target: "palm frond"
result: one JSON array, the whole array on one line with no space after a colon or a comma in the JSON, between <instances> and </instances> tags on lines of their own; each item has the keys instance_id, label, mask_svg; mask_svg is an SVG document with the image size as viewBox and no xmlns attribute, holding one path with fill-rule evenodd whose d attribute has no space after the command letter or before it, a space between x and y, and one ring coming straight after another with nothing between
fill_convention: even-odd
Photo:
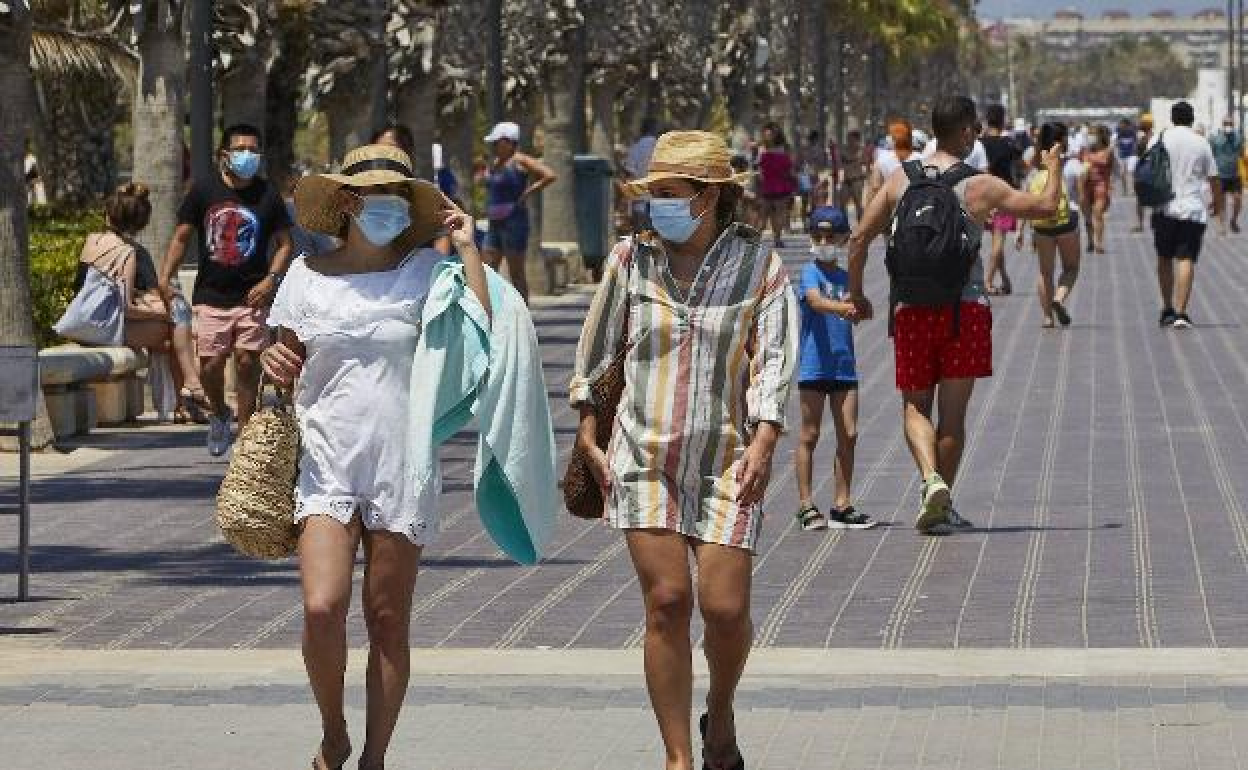
<instances>
[{"instance_id":1,"label":"palm frond","mask_svg":"<svg viewBox=\"0 0 1248 770\"><path fill-rule=\"evenodd\" d=\"M76 77L117 79L129 86L138 75L138 58L133 51L105 34L74 31L52 25L36 24L32 30L31 53L32 68L37 77Z\"/></svg>"}]
</instances>

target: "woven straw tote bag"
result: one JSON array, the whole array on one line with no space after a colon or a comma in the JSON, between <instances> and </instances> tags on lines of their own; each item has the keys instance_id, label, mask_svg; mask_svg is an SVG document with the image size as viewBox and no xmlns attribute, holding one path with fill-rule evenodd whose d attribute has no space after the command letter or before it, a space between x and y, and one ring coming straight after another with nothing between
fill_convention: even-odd
<instances>
[{"instance_id":1,"label":"woven straw tote bag","mask_svg":"<svg viewBox=\"0 0 1248 770\"><path fill-rule=\"evenodd\" d=\"M565 504L569 512L578 518L591 519L602 519L605 513L605 503L600 486L591 472L587 453L578 445L572 449L561 487ZM614 422L625 384L624 366L627 348L619 353L608 367L590 386L596 406L594 408L597 418L596 445L605 451L610 439Z\"/></svg>"},{"instance_id":2,"label":"woven straw tote bag","mask_svg":"<svg viewBox=\"0 0 1248 770\"><path fill-rule=\"evenodd\" d=\"M216 521L225 539L241 553L256 559L282 559L294 554L297 542L297 532L294 520L294 488L296 480L300 438L298 424L292 408L281 391L275 406L263 407L264 383L259 387L261 403L236 440L228 469L217 496Z\"/></svg>"}]
</instances>

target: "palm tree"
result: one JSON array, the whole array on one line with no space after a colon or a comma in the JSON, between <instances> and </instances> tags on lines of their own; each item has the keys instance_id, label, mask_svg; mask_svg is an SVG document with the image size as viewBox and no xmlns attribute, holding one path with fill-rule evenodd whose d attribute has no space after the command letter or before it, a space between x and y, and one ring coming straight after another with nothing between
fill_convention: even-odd
<instances>
[{"instance_id":1,"label":"palm tree","mask_svg":"<svg viewBox=\"0 0 1248 770\"><path fill-rule=\"evenodd\" d=\"M393 0L387 28L388 75L393 94L397 120L412 132L416 153L412 159L417 177L432 178L432 157L429 149L435 140L438 94L438 73L436 69L441 41L438 34L440 1L418 0Z\"/></svg>"},{"instance_id":2,"label":"palm tree","mask_svg":"<svg viewBox=\"0 0 1248 770\"><path fill-rule=\"evenodd\" d=\"M106 30L108 18L102 6L58 0L39 0L32 4L31 58L36 100L34 144L50 198L77 206L115 187L116 161L113 150L113 132L129 94L133 93L138 67L137 55Z\"/></svg>"},{"instance_id":3,"label":"palm tree","mask_svg":"<svg viewBox=\"0 0 1248 770\"><path fill-rule=\"evenodd\" d=\"M265 131L268 74L276 55L273 31L276 25L277 7L273 0L216 0L213 5L213 42L216 54L215 67L220 83L222 122L227 126L244 122Z\"/></svg>"},{"instance_id":4,"label":"palm tree","mask_svg":"<svg viewBox=\"0 0 1248 770\"><path fill-rule=\"evenodd\" d=\"M305 80L305 109L322 108L328 118L331 160L340 160L350 148L365 143L373 130L385 117L384 110L377 109L379 102L384 102L383 84L377 76L385 62L382 56L385 24L388 14L384 3L370 2L341 3L334 0L311 0L309 19L312 39L316 42L313 61Z\"/></svg>"},{"instance_id":5,"label":"palm tree","mask_svg":"<svg viewBox=\"0 0 1248 770\"><path fill-rule=\"evenodd\" d=\"M473 166L478 137L477 120L485 62L482 27L485 22L485 0L459 0L439 14L435 43L438 51L436 136L443 148L444 162L460 182L461 198L470 205L473 198Z\"/></svg>"},{"instance_id":6,"label":"palm tree","mask_svg":"<svg viewBox=\"0 0 1248 770\"><path fill-rule=\"evenodd\" d=\"M29 285L26 185L23 172L23 161L29 120L32 115L32 81L30 64L31 12L23 0L0 0L0 36L7 41L0 49L0 102L5 106L0 111L0 345L32 346L35 342Z\"/></svg>"}]
</instances>

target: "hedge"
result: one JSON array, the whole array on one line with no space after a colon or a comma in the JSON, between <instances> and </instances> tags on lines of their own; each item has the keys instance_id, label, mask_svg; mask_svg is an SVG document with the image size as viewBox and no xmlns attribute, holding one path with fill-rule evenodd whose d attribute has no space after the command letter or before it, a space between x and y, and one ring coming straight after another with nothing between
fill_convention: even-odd
<instances>
[{"instance_id":1,"label":"hedge","mask_svg":"<svg viewBox=\"0 0 1248 770\"><path fill-rule=\"evenodd\" d=\"M30 214L29 224L30 240L30 283L36 338L40 348L58 343L58 338L51 328L73 298L78 259L86 236L90 232L103 230L104 224L102 214L98 208L83 210L65 210L52 207L36 207Z\"/></svg>"}]
</instances>

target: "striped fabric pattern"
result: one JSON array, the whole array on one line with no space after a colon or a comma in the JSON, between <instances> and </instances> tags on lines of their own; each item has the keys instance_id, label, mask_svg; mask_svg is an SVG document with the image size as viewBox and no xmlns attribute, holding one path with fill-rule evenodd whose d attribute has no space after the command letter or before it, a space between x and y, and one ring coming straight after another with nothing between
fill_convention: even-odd
<instances>
[{"instance_id":1,"label":"striped fabric pattern","mask_svg":"<svg viewBox=\"0 0 1248 770\"><path fill-rule=\"evenodd\" d=\"M713 245L690 289L686 293L671 280L661 242L624 240L613 249L581 334L570 391L570 402L576 407L591 400L589 385L610 365L623 343L629 346L625 361L625 386L607 454L613 482L607 502L607 523L614 527L667 529L706 542L754 550L762 520L761 505L739 506L737 472L752 426L759 421L775 422L783 431L789 390L798 354L798 305L780 256L761 249L757 232L738 224L726 230Z\"/></svg>"}]
</instances>

